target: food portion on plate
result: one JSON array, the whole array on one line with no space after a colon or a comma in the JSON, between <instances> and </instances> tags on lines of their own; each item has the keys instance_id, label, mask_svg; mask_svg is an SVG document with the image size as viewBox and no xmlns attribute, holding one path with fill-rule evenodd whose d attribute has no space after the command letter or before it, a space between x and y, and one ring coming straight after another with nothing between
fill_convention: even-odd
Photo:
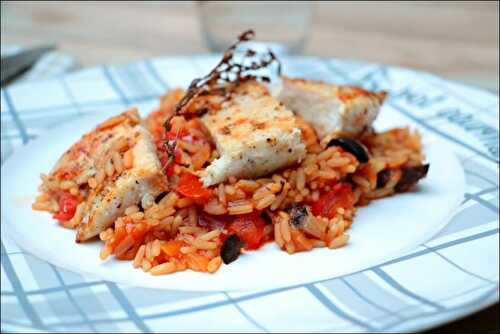
<instances>
[{"instance_id":1,"label":"food portion on plate","mask_svg":"<svg viewBox=\"0 0 500 334\"><path fill-rule=\"evenodd\" d=\"M161 97L159 108L141 120L135 107L104 122L85 135L64 154L50 173L43 176L39 194L32 209L47 211L64 227L76 229L76 242L90 241L98 235L104 244L100 254L103 260L112 255L118 260L132 260L133 266L156 275L188 270L214 273L224 264L230 264L242 254L272 242L290 254L319 247L338 248L347 244L349 237L346 232L353 222L356 207L368 204L371 200L411 190L419 180L426 176L429 166L425 161L419 134L407 128L398 128L380 133L374 132L372 125L386 96L386 92L371 92L359 87L345 86L303 79L292 79L282 76L282 86L277 94L271 94L267 77L258 73L276 66L281 76L281 65L273 53L239 52L238 45L253 38L253 31L246 31L226 52L217 66L203 78L195 79L187 90L173 89Z\"/></svg>"},{"instance_id":2,"label":"food portion on plate","mask_svg":"<svg viewBox=\"0 0 500 334\"><path fill-rule=\"evenodd\" d=\"M386 92L371 92L357 87L331 84L317 81L283 77L283 84L279 94L278 99L305 121L313 126L318 136L323 137L330 135L339 136L343 134L350 136L357 136L369 128L378 115L380 107L385 99Z\"/></svg>"},{"instance_id":3,"label":"food portion on plate","mask_svg":"<svg viewBox=\"0 0 500 334\"><path fill-rule=\"evenodd\" d=\"M241 179L255 178L266 175L276 170L296 163L304 158L306 154L306 149L301 137L301 133L294 114L271 96L267 88L253 79L237 85L231 93L230 100L221 104L217 112L207 112L200 119L214 141L219 157L208 165L201 173L201 179L206 187L226 181L232 176ZM203 98L212 98L210 95Z\"/></svg>"},{"instance_id":4,"label":"food portion on plate","mask_svg":"<svg viewBox=\"0 0 500 334\"><path fill-rule=\"evenodd\" d=\"M66 151L49 174L42 177L41 192L33 208L48 211L54 213L54 218L60 221L63 226L77 229L77 242L92 238L113 224L116 219L124 214L126 208L142 200L153 199L167 188L152 136L140 122L140 118L136 107L109 119L84 136Z\"/></svg>"}]
</instances>

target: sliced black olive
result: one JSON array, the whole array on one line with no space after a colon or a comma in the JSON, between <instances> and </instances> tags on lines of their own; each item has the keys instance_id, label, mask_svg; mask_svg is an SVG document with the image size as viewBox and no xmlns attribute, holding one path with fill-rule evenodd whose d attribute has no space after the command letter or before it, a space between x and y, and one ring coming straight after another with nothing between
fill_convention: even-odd
<instances>
[{"instance_id":1,"label":"sliced black olive","mask_svg":"<svg viewBox=\"0 0 500 334\"><path fill-rule=\"evenodd\" d=\"M327 223L314 217L309 211L307 207L303 205L295 203L287 210L290 216L290 221L294 227L303 231L308 234L320 239L322 239L326 233Z\"/></svg>"},{"instance_id":2,"label":"sliced black olive","mask_svg":"<svg viewBox=\"0 0 500 334\"><path fill-rule=\"evenodd\" d=\"M357 140L345 137L341 137L339 138L335 138L329 141L327 147L338 146L350 153L353 154L360 163L365 163L369 161L369 157L368 152L364 145Z\"/></svg>"},{"instance_id":3,"label":"sliced black olive","mask_svg":"<svg viewBox=\"0 0 500 334\"><path fill-rule=\"evenodd\" d=\"M269 225L273 223L273 220L271 215L269 211L266 210L262 212L260 216L264 220L265 224Z\"/></svg>"},{"instance_id":4,"label":"sliced black olive","mask_svg":"<svg viewBox=\"0 0 500 334\"><path fill-rule=\"evenodd\" d=\"M159 194L155 199L155 203L157 204L169 193L167 192L163 192Z\"/></svg>"},{"instance_id":5,"label":"sliced black olive","mask_svg":"<svg viewBox=\"0 0 500 334\"><path fill-rule=\"evenodd\" d=\"M241 252L241 248L244 246L244 242L236 235L232 234L225 240L222 246L220 254L222 259L225 264L228 264L236 260L239 256Z\"/></svg>"},{"instance_id":6,"label":"sliced black olive","mask_svg":"<svg viewBox=\"0 0 500 334\"><path fill-rule=\"evenodd\" d=\"M294 203L291 208L287 210L290 216L291 223L296 227L298 228L302 226L303 226L304 222L307 218L308 217L308 213L307 208L303 205L299 205L301 204Z\"/></svg>"},{"instance_id":7,"label":"sliced black olive","mask_svg":"<svg viewBox=\"0 0 500 334\"><path fill-rule=\"evenodd\" d=\"M377 174L377 188L383 188L391 178L391 173L392 173L390 169L386 169L381 171Z\"/></svg>"},{"instance_id":8,"label":"sliced black olive","mask_svg":"<svg viewBox=\"0 0 500 334\"><path fill-rule=\"evenodd\" d=\"M418 181L426 176L429 168L429 164L424 164L424 165L412 167L402 168L402 174L401 178L397 184L396 183L395 190L398 192L404 192L410 190Z\"/></svg>"}]
</instances>

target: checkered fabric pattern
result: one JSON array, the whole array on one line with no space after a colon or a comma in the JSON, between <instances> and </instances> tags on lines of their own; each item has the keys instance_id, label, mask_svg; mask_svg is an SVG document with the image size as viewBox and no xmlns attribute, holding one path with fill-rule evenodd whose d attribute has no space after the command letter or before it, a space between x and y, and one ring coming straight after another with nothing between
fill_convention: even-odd
<instances>
[{"instance_id":1,"label":"checkered fabric pattern","mask_svg":"<svg viewBox=\"0 0 500 334\"><path fill-rule=\"evenodd\" d=\"M76 64L74 58L67 54L56 51L52 51L45 54L25 73L18 78L18 82L28 80L37 80L61 75L75 68ZM7 46L1 45L1 55L3 56L16 54L24 49L20 46L6 45Z\"/></svg>"},{"instance_id":2,"label":"checkered fabric pattern","mask_svg":"<svg viewBox=\"0 0 500 334\"><path fill-rule=\"evenodd\" d=\"M145 289L120 285L64 270L24 252L2 234L1 257L1 331L88 331L92 332L137 331L255 331L264 332L287 331L399 331L425 328L442 319L457 318L499 301L499 209L498 96L444 81L431 75L386 66L319 58L284 58L284 67L288 75L361 85L371 89L384 89L392 92L383 110L395 119L420 129L424 136L431 133L447 140L458 156L466 173L467 190L460 206L440 233L410 252L371 268L340 277L276 289L243 292L193 292ZM1 91L2 162L20 146L60 123L93 113L111 115L130 105L136 105L145 113L157 105L157 97L170 87L186 86L191 78L206 72L217 60L216 55L155 59L119 66L104 66L80 71L50 79L20 83Z\"/></svg>"}]
</instances>

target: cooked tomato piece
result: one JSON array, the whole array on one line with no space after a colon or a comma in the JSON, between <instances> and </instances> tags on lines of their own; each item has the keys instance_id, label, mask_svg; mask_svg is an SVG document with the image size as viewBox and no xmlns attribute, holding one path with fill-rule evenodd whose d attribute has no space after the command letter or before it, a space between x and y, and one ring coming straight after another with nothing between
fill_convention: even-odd
<instances>
[{"instance_id":1,"label":"cooked tomato piece","mask_svg":"<svg viewBox=\"0 0 500 334\"><path fill-rule=\"evenodd\" d=\"M264 220L260 217L260 213L256 211L248 214L239 215L229 224L228 229L231 232L235 233L246 245L245 249L255 249L259 248L263 241L264 230L265 224Z\"/></svg>"},{"instance_id":2,"label":"cooked tomato piece","mask_svg":"<svg viewBox=\"0 0 500 334\"><path fill-rule=\"evenodd\" d=\"M132 223L126 223L119 227L115 227L114 234L112 239L109 244L109 245L113 251L126 237L130 235L134 241L134 245L139 245L143 243L145 237L149 229L148 225L144 222L141 222L136 224Z\"/></svg>"},{"instance_id":3,"label":"cooked tomato piece","mask_svg":"<svg viewBox=\"0 0 500 334\"><path fill-rule=\"evenodd\" d=\"M213 196L213 192L209 189L204 187L197 176L190 173L184 172L180 177L179 182L176 189L178 193L185 197L191 198L197 202L202 203L206 202Z\"/></svg>"},{"instance_id":4,"label":"cooked tomato piece","mask_svg":"<svg viewBox=\"0 0 500 334\"><path fill-rule=\"evenodd\" d=\"M170 177L174 175L175 169L175 165L174 163L170 163L170 165L169 163L165 169L165 172L168 177Z\"/></svg>"},{"instance_id":5,"label":"cooked tomato piece","mask_svg":"<svg viewBox=\"0 0 500 334\"><path fill-rule=\"evenodd\" d=\"M174 154L174 162L178 164L182 163L182 154L181 150L177 149L175 149Z\"/></svg>"},{"instance_id":6,"label":"cooked tomato piece","mask_svg":"<svg viewBox=\"0 0 500 334\"><path fill-rule=\"evenodd\" d=\"M167 255L172 257L178 255L181 247L182 247L182 241L176 240L169 240L161 246L161 250Z\"/></svg>"},{"instance_id":7,"label":"cooked tomato piece","mask_svg":"<svg viewBox=\"0 0 500 334\"><path fill-rule=\"evenodd\" d=\"M353 207L354 201L354 196L352 192L352 188L350 184L346 183L339 183L334 186L332 190L321 195L317 202L312 205L312 211L315 216L321 216L326 217L330 219L334 217L336 213L338 208L342 208L349 209Z\"/></svg>"},{"instance_id":8,"label":"cooked tomato piece","mask_svg":"<svg viewBox=\"0 0 500 334\"><path fill-rule=\"evenodd\" d=\"M125 226L123 226L115 228L113 237L110 242L109 244L112 250L114 250L125 238L128 234L126 230Z\"/></svg>"},{"instance_id":9,"label":"cooked tomato piece","mask_svg":"<svg viewBox=\"0 0 500 334\"><path fill-rule=\"evenodd\" d=\"M184 137L186 137L190 135L188 131L187 130L183 128L178 134L176 132L172 131L167 132L166 135L166 139L169 140L184 139Z\"/></svg>"},{"instance_id":10,"label":"cooked tomato piece","mask_svg":"<svg viewBox=\"0 0 500 334\"><path fill-rule=\"evenodd\" d=\"M138 245L135 245L125 252L118 256L115 257L119 260L124 260L129 261L134 259L138 249L141 246L137 244Z\"/></svg>"},{"instance_id":11,"label":"cooked tomato piece","mask_svg":"<svg viewBox=\"0 0 500 334\"><path fill-rule=\"evenodd\" d=\"M370 164L365 164L359 169L359 173L369 180L371 182L376 182L377 176L378 173L372 168L371 169Z\"/></svg>"},{"instance_id":12,"label":"cooked tomato piece","mask_svg":"<svg viewBox=\"0 0 500 334\"><path fill-rule=\"evenodd\" d=\"M75 178L79 173L81 171L76 167L65 167L58 170L54 173L58 178L68 180Z\"/></svg>"},{"instance_id":13,"label":"cooked tomato piece","mask_svg":"<svg viewBox=\"0 0 500 334\"><path fill-rule=\"evenodd\" d=\"M182 161L182 154L180 150L179 149L175 149L174 154L174 161L169 161L169 160L168 156L166 152L163 148L158 150L159 154L159 158L161 165L163 168L167 176L171 177L174 173L174 169L176 164L180 164Z\"/></svg>"},{"instance_id":14,"label":"cooked tomato piece","mask_svg":"<svg viewBox=\"0 0 500 334\"><path fill-rule=\"evenodd\" d=\"M135 225L131 232L131 234L133 238L136 243L142 243L142 242L144 239L146 234L149 230L147 223L142 222Z\"/></svg>"},{"instance_id":15,"label":"cooked tomato piece","mask_svg":"<svg viewBox=\"0 0 500 334\"><path fill-rule=\"evenodd\" d=\"M77 207L79 203L79 199L75 196L67 192L61 194L59 201L59 212L52 217L60 221L67 221L71 219L74 215Z\"/></svg>"},{"instance_id":16,"label":"cooked tomato piece","mask_svg":"<svg viewBox=\"0 0 500 334\"><path fill-rule=\"evenodd\" d=\"M224 229L225 227L232 219L230 216L220 215L212 215L208 214L203 211L199 213L198 220L198 225L201 227L205 227L209 229L209 230L220 229Z\"/></svg>"}]
</instances>

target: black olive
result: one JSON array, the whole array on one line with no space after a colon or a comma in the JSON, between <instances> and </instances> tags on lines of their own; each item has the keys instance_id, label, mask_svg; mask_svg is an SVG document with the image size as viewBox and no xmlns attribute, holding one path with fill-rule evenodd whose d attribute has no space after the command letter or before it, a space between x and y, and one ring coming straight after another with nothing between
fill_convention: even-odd
<instances>
[{"instance_id":1,"label":"black olive","mask_svg":"<svg viewBox=\"0 0 500 334\"><path fill-rule=\"evenodd\" d=\"M383 188L391 178L391 173L392 173L390 169L380 171L377 175L377 188Z\"/></svg>"},{"instance_id":2,"label":"black olive","mask_svg":"<svg viewBox=\"0 0 500 334\"><path fill-rule=\"evenodd\" d=\"M266 210L261 213L260 217L264 220L265 224L269 225L273 222L271 214Z\"/></svg>"},{"instance_id":3,"label":"black olive","mask_svg":"<svg viewBox=\"0 0 500 334\"><path fill-rule=\"evenodd\" d=\"M369 161L369 157L368 152L364 145L357 140L345 137L341 137L339 138L335 138L329 141L326 147L337 146L352 154L353 154L360 163L365 163Z\"/></svg>"},{"instance_id":4,"label":"black olive","mask_svg":"<svg viewBox=\"0 0 500 334\"><path fill-rule=\"evenodd\" d=\"M163 192L159 194L155 199L155 203L157 204L169 193L167 192Z\"/></svg>"},{"instance_id":5,"label":"black olive","mask_svg":"<svg viewBox=\"0 0 500 334\"><path fill-rule=\"evenodd\" d=\"M402 174L401 178L397 184L396 183L395 190L398 192L404 192L410 190L418 181L426 176L429 168L429 164L424 164L424 165L412 167L402 168Z\"/></svg>"},{"instance_id":6,"label":"black olive","mask_svg":"<svg viewBox=\"0 0 500 334\"><path fill-rule=\"evenodd\" d=\"M303 205L299 205L301 204L294 203L290 209L286 211L288 211L290 216L291 222L295 227L299 227L303 225L304 221L308 216L308 212L306 207Z\"/></svg>"},{"instance_id":7,"label":"black olive","mask_svg":"<svg viewBox=\"0 0 500 334\"><path fill-rule=\"evenodd\" d=\"M310 235L321 240L325 235L328 224L324 222L314 218L310 212L307 206L295 203L287 211L290 216L290 220L293 228L297 228Z\"/></svg>"},{"instance_id":8,"label":"black olive","mask_svg":"<svg viewBox=\"0 0 500 334\"><path fill-rule=\"evenodd\" d=\"M225 240L221 248L220 254L222 259L225 264L228 264L236 260L239 256L241 252L241 248L245 245L238 236L234 234L232 234Z\"/></svg>"}]
</instances>

